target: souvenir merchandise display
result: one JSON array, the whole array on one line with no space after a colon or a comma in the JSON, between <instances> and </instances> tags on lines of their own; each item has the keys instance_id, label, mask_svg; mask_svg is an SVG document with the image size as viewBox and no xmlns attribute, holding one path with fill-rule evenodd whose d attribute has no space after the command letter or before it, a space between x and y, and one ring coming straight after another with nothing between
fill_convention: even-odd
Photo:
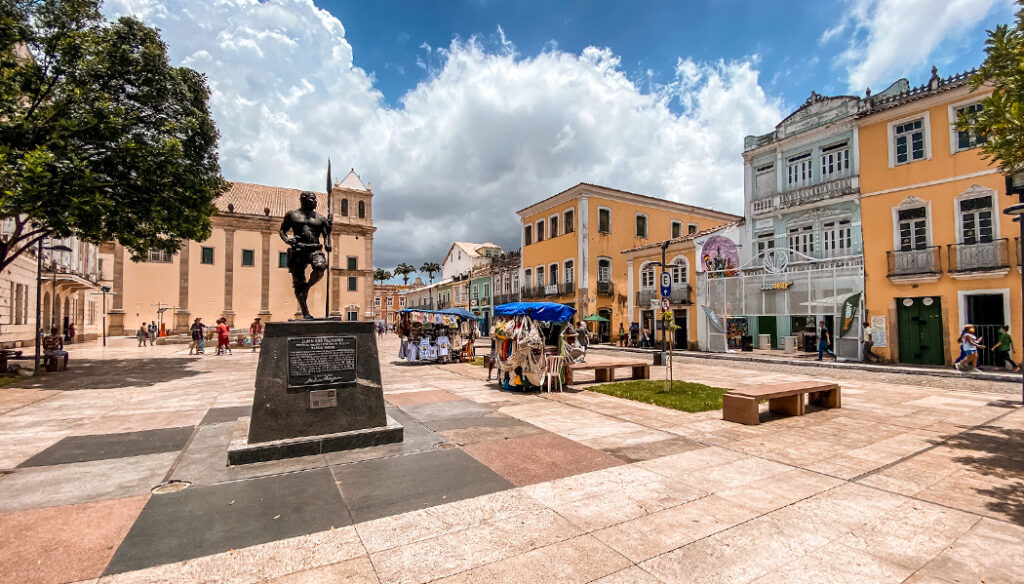
<instances>
[{"instance_id":1,"label":"souvenir merchandise display","mask_svg":"<svg viewBox=\"0 0 1024 584\"><path fill-rule=\"evenodd\" d=\"M402 311L398 331L401 339L400 343L399 358L411 363L424 362L451 362L460 361L471 356L475 327L470 321L478 319L473 314L461 309L451 309L436 311L407 309Z\"/></svg>"},{"instance_id":2,"label":"souvenir merchandise display","mask_svg":"<svg viewBox=\"0 0 1024 584\"><path fill-rule=\"evenodd\" d=\"M571 320L576 310L567 306L551 303L510 303L495 307L495 320L490 333L495 342L491 357L499 372L498 379L504 389L529 389L540 387L545 373L546 357L550 355L563 355L567 362L578 362L579 355L574 356L574 342L563 333L572 330Z\"/></svg>"}]
</instances>

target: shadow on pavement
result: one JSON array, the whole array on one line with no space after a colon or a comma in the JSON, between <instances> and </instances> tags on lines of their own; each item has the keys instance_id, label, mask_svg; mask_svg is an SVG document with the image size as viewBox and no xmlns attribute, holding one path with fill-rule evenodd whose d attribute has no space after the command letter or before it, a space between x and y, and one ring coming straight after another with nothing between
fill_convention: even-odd
<instances>
[{"instance_id":1,"label":"shadow on pavement","mask_svg":"<svg viewBox=\"0 0 1024 584\"><path fill-rule=\"evenodd\" d=\"M990 499L985 506L992 511L1007 517L1012 522L1024 526L1024 453L1024 430L991 426L984 426L974 431L957 435L949 439L945 444L949 447L975 453L955 458L956 462L964 465L972 471L992 479L989 487L975 489L978 494Z\"/></svg>"},{"instance_id":2,"label":"shadow on pavement","mask_svg":"<svg viewBox=\"0 0 1024 584\"><path fill-rule=\"evenodd\" d=\"M112 389L127 387L146 387L166 382L194 377L203 372L189 367L196 362L192 359L171 357L160 357L149 359L71 359L68 370L61 372L47 373L38 380L28 380L17 383L18 387L43 389L70 390Z\"/></svg>"}]
</instances>

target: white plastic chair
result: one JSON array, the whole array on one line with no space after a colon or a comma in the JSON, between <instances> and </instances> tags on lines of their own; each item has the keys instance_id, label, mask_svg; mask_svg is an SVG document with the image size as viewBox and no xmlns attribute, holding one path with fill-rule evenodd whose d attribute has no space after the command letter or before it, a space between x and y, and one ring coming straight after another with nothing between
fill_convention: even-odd
<instances>
[{"instance_id":1,"label":"white plastic chair","mask_svg":"<svg viewBox=\"0 0 1024 584\"><path fill-rule=\"evenodd\" d=\"M565 362L564 357L560 356L548 356L546 359L546 389L550 394L553 378L561 393L564 390L561 373L561 370Z\"/></svg>"}]
</instances>

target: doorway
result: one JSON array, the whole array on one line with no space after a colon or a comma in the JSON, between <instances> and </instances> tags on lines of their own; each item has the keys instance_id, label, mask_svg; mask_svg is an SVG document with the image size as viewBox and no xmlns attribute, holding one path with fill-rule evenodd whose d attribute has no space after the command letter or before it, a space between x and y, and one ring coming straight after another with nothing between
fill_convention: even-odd
<instances>
[{"instance_id":1,"label":"doorway","mask_svg":"<svg viewBox=\"0 0 1024 584\"><path fill-rule=\"evenodd\" d=\"M688 333L687 310L683 309L677 309L673 311L673 317L675 321L675 325L679 328L674 331L673 343L676 350L688 350Z\"/></svg>"},{"instance_id":2,"label":"doorway","mask_svg":"<svg viewBox=\"0 0 1024 584\"><path fill-rule=\"evenodd\" d=\"M897 320L899 344L899 361L905 363L932 365L943 365L945 361L943 353L941 315L941 297L918 297L916 298L897 298Z\"/></svg>"},{"instance_id":3,"label":"doorway","mask_svg":"<svg viewBox=\"0 0 1024 584\"><path fill-rule=\"evenodd\" d=\"M967 322L975 325L975 334L986 348L979 350L979 365L995 366L995 353L991 348L998 340L1000 327L1005 324L1004 303L1004 298L1002 294L974 294L965 296Z\"/></svg>"},{"instance_id":4,"label":"doorway","mask_svg":"<svg viewBox=\"0 0 1024 584\"><path fill-rule=\"evenodd\" d=\"M759 335L764 334L770 335L770 343L768 347L758 347L763 350L770 349L778 346L777 323L777 318L774 316L759 316L757 322L757 331Z\"/></svg>"},{"instance_id":5,"label":"doorway","mask_svg":"<svg viewBox=\"0 0 1024 584\"><path fill-rule=\"evenodd\" d=\"M598 315L604 318L606 320L598 322L598 328L599 342L604 343L610 343L611 337L611 324L612 313L611 309L604 308L598 310Z\"/></svg>"},{"instance_id":6,"label":"doorway","mask_svg":"<svg viewBox=\"0 0 1024 584\"><path fill-rule=\"evenodd\" d=\"M641 331L641 339L644 328L648 331L648 332L653 343L656 334L655 325L654 311L650 310L644 310L641 314L641 321L640 325Z\"/></svg>"}]
</instances>

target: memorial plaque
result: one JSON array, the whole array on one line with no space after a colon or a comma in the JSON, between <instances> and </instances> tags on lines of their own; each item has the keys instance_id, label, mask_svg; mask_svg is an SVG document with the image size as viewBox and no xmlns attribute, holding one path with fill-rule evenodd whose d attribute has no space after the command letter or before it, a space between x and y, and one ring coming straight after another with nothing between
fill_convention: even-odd
<instances>
[{"instance_id":1,"label":"memorial plaque","mask_svg":"<svg viewBox=\"0 0 1024 584\"><path fill-rule=\"evenodd\" d=\"M356 338L352 336L321 336L317 337L289 337L287 348L287 388L289 392L300 392L327 385L342 383L352 383L356 381Z\"/></svg>"},{"instance_id":2,"label":"memorial plaque","mask_svg":"<svg viewBox=\"0 0 1024 584\"><path fill-rule=\"evenodd\" d=\"M329 389L325 390L313 390L309 392L310 405L310 409L316 409L336 407L337 405L337 390L333 389Z\"/></svg>"}]
</instances>

